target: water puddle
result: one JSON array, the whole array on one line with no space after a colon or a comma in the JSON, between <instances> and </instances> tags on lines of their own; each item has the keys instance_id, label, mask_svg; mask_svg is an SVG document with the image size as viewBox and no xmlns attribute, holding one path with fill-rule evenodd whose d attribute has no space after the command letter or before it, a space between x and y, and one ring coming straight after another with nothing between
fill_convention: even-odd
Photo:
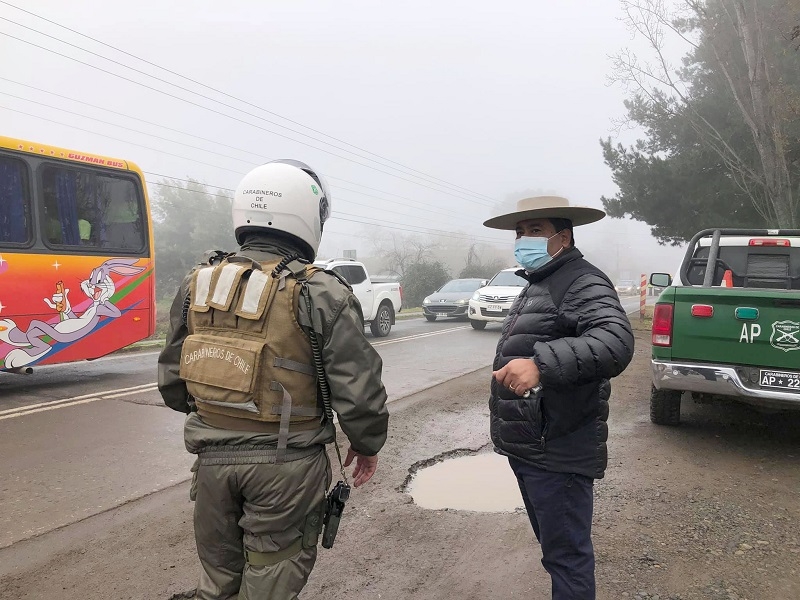
<instances>
[{"instance_id":1,"label":"water puddle","mask_svg":"<svg viewBox=\"0 0 800 600\"><path fill-rule=\"evenodd\" d=\"M505 457L492 452L447 459L417 471L407 488L415 503L422 508L438 510L445 509L467 510L481 512L512 512L524 506L516 479Z\"/></svg>"}]
</instances>

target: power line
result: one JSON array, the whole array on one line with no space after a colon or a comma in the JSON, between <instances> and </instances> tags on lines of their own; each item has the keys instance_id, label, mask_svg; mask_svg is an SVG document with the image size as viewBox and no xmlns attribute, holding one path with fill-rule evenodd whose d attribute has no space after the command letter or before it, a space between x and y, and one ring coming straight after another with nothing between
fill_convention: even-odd
<instances>
[{"instance_id":1,"label":"power line","mask_svg":"<svg viewBox=\"0 0 800 600\"><path fill-rule=\"evenodd\" d=\"M466 220L466 217L461 213L433 207L421 201L403 198L405 202L420 206L426 213L433 213L452 218L454 217L459 220ZM348 192L363 195L367 197L376 199L386 203L399 204L395 201L384 198L358 190L352 189L336 184L331 184L334 188ZM328 175L322 174L329 179L337 179Z\"/></svg>"},{"instance_id":2,"label":"power line","mask_svg":"<svg viewBox=\"0 0 800 600\"><path fill-rule=\"evenodd\" d=\"M501 243L494 239L462 233L448 231L388 221L365 221L345 217L355 217L359 219L370 218L359 215L355 215L334 209L332 219L367 225L372 225L383 228L430 235L432 234L459 239L478 240L491 244ZM199 190L194 190L182 187L147 180L148 185L153 185L191 193L231 200L230 196ZM163 178L194 183L190 180L175 178L165 175L157 175ZM219 190L234 191L230 188L219 187L211 185ZM348 199L342 201L358 204ZM353 235L349 233L339 233L339 235ZM148 175L153 173L144 172Z\"/></svg>"},{"instance_id":3,"label":"power line","mask_svg":"<svg viewBox=\"0 0 800 600\"><path fill-rule=\"evenodd\" d=\"M0 0L1 3L63 29L108 48L112 49L122 54L154 67L160 70L210 90L216 93L284 120L339 142L390 163L395 164L408 170L441 182L483 198L494 201L491 197L478 193L415 169L335 137L326 133L242 99L206 84L159 65L81 32L10 3L4 0Z\"/></svg>"},{"instance_id":4,"label":"power line","mask_svg":"<svg viewBox=\"0 0 800 600\"><path fill-rule=\"evenodd\" d=\"M186 160L199 164L216 168L230 172L238 175L242 175L241 171L237 171L195 159L191 159L181 155L176 154L127 140L122 139L106 134L101 133L73 125L64 123L38 115L5 106L0 105L0 109L6 110L35 118L58 125L71 128L88 133L120 142L143 148L151 151Z\"/></svg>"},{"instance_id":5,"label":"power line","mask_svg":"<svg viewBox=\"0 0 800 600\"><path fill-rule=\"evenodd\" d=\"M161 187L175 189L184 192L197 194L225 199L229 201L233 199L230 195L218 194L202 190L195 190L187 188L148 180L145 182L149 185L153 185ZM206 185L199 182L192 182L201 185ZM228 188L216 188L220 190L224 190ZM163 177L170 179L169 177L165 176Z\"/></svg>"},{"instance_id":6,"label":"power line","mask_svg":"<svg viewBox=\"0 0 800 600\"><path fill-rule=\"evenodd\" d=\"M125 114L111 109L48 90L0 76L0 80L56 97L60 98L98 110L150 125L159 128L204 141L254 156L266 161L273 159L261 156L251 151L191 133L176 129L168 126ZM413 203L420 203L405 196L338 177L329 174L323 173L326 178L344 182L404 200ZM386 199L377 196L373 196L357 190L347 190L382 200ZM67 110L60 107L52 107L63 111ZM84 117L89 119L98 120L94 117ZM449 214L459 214L453 212Z\"/></svg>"},{"instance_id":7,"label":"power line","mask_svg":"<svg viewBox=\"0 0 800 600\"><path fill-rule=\"evenodd\" d=\"M249 161L229 155L154 134L147 133L139 130L115 123L96 118L60 107L51 105L2 91L0 91L1 94L30 103L84 118L100 123L127 130L132 132L188 147L197 150L248 164L252 164ZM459 213L448 211L441 211L415 200L403 198L408 202L420 205L428 211L432 210L438 214L460 217ZM176 129L156 124L142 119L141 121L151 125L177 132L182 135L186 135L192 137L199 137ZM353 190L334 184L337 188L371 197L388 202L386 199L371 195L357 190ZM246 150L228 146L238 151L256 156L267 162L273 159L255 154ZM198 138L213 143L217 143L212 140L205 138ZM328 175L323 173L323 175L332 179L339 179ZM61 95L57 95L74 101L81 102ZM0 80L11 81L4 78L0 77ZM397 212L387 209L381 209L391 212ZM109 111L118 114L122 114L115 111ZM189 160L194 160L187 157L183 157ZM135 120L140 120L132 117L129 117Z\"/></svg>"},{"instance_id":8,"label":"power line","mask_svg":"<svg viewBox=\"0 0 800 600\"><path fill-rule=\"evenodd\" d=\"M257 125L220 111L121 75L54 50L1 31L1 35L46 51L140 86L222 116L260 129L264 131L356 164L407 182L458 198L492 207L493 202L464 196L435 188L415 180L404 177L351 158ZM97 57L120 66L215 103L306 137L367 160L371 160L346 149L287 127L273 121L197 92L109 58L48 34L1 16L1 19ZM377 163L382 166L399 171L396 167ZM422 179L427 183L442 186L442 184ZM401 172L405 175L420 178L420 176Z\"/></svg>"},{"instance_id":9,"label":"power line","mask_svg":"<svg viewBox=\"0 0 800 600\"><path fill-rule=\"evenodd\" d=\"M233 198L229 195L217 194L202 190L193 190L188 188L151 181L148 180L147 184L203 195L231 200ZM395 225L403 225L410 228L420 229L419 233L425 233L434 232L440 235L445 235L449 233L444 230L440 230L432 228L427 228L410 224L398 223L391 221L379 221L368 223L383 226L384 223L391 223ZM370 205L357 202L348 198L339 198L340 201L369 208L373 208ZM460 237L480 238L489 241L496 241L480 236L469 236L469 234L460 234L457 232L449 232L450 235ZM334 208L332 217L338 217L338 215L352 216L364 218L362 215L354 215L340 211ZM158 175L158 176L177 181L183 181L189 183L201 183L189 180L179 179L164 175ZM388 209L381 209L382 211L400 215L408 218L411 215ZM232 188L225 188L209 185L219 190L235 192ZM408 232L412 229L404 229Z\"/></svg>"},{"instance_id":10,"label":"power line","mask_svg":"<svg viewBox=\"0 0 800 600\"><path fill-rule=\"evenodd\" d=\"M192 149L210 153L221 157L253 165L252 163L243 159L183 142L155 134L149 133L123 125L104 120L60 107L41 102L6 92L0 90L0 94L23 101L30 104L34 104L90 120L98 123L115 127L156 139L188 147Z\"/></svg>"},{"instance_id":11,"label":"power line","mask_svg":"<svg viewBox=\"0 0 800 600\"><path fill-rule=\"evenodd\" d=\"M38 115L0 105L0 109L4 109L21 114L59 125L73 128L84 132L141 147L156 152L179 158L207 166L211 166L216 168L240 175L244 174L228 168L187 157L133 142L73 125L64 123ZM418 231L411 229L403 229L417 233L429 233L433 232L442 235L448 235L455 237L477 238L478 236L460 235L439 230L419 227L422 231ZM353 221L357 223L375 225L378 223L361 221ZM219 187L216 189L223 189L233 191L228 188ZM385 223L393 223L396 225L403 225L389 221ZM413 225L409 225L406 227L418 227ZM489 238L482 238L488 241ZM490 240L492 243L496 240Z\"/></svg>"},{"instance_id":12,"label":"power line","mask_svg":"<svg viewBox=\"0 0 800 600\"><path fill-rule=\"evenodd\" d=\"M340 211L334 208L333 216L340 220L363 224L373 225L418 233L431 233L453 237L471 239L479 239L488 243L500 243L499 240L482 236L476 236L469 234L443 230L390 221L359 221L338 216L342 215L359 218L371 218ZM231 200L230 196L223 195L201 190L195 190L148 180L148 184L175 189L188 192ZM205 185L224 191L235 192L235 189L222 187L211 184L202 184L196 181L178 178L166 175L143 171L147 175L155 176L175 181ZM363 206L367 206L343 197L342 201ZM388 223L395 226L386 225ZM406 216L401 213L396 213Z\"/></svg>"},{"instance_id":13,"label":"power line","mask_svg":"<svg viewBox=\"0 0 800 600\"><path fill-rule=\"evenodd\" d=\"M59 106L55 106L6 92L0 90L1 94L29 103L77 116L110 126L119 128L139 134L173 143L251 165L249 161L233 156L154 134L148 133L116 123L104 120L67 109ZM130 117L121 113L59 94L0 77L1 80L26 87L80 104L115 114L159 128L175 132L179 134L199 139L217 145L221 145L258 158L268 163L272 159L241 148L219 143L213 140L163 125L134 117ZM409 203L416 204L427 210L448 216L463 217L460 213L444 210L438 210L422 202L399 196ZM388 202L388 200L356 190L351 190L335 184L335 187ZM339 178L322 173L326 177L333 179L340 180ZM382 193L393 195L390 191ZM193 160L185 156L186 160Z\"/></svg>"},{"instance_id":14,"label":"power line","mask_svg":"<svg viewBox=\"0 0 800 600\"><path fill-rule=\"evenodd\" d=\"M361 233L343 232L332 228L326 225L325 232L341 236L347 236L353 238L359 238L371 242L373 246L377 246L376 237ZM482 242L480 243L491 247L495 250L500 250L497 245L488 244ZM323 244L330 244L335 243L329 239L323 240ZM342 241L338 241L337 244L341 245Z\"/></svg>"},{"instance_id":15,"label":"power line","mask_svg":"<svg viewBox=\"0 0 800 600\"><path fill-rule=\"evenodd\" d=\"M120 142L136 146L159 153L189 161L194 163L213 167L239 175L244 175L244 173L202 161L148 146L76 126L77 125L68 124L20 110L0 105L0 109L6 110L35 118L58 125L72 128L81 131ZM383 223L393 223L396 225L403 225L388 221L379 223L364 221L355 221L351 219L341 218L339 220L349 221L361 224L376 225L394 229L416 233L433 233L446 236L469 239L479 239L488 243L502 243L495 239L482 236L474 236L467 234L457 234L454 232L418 227L423 231L387 225ZM182 179L160 174L145 171L143 173L186 182L191 180ZM232 191L236 191L232 189L216 186L211 186L221 190ZM352 200L344 199L343 200L358 204ZM419 226L409 225L406 227L417 227ZM157 185L161 185L155 182L148 182ZM142 132L138 132L145 135L149 135ZM596 231L591 233L597 235ZM646 237L648 240L653 238ZM197 191L197 193L206 193Z\"/></svg>"},{"instance_id":16,"label":"power line","mask_svg":"<svg viewBox=\"0 0 800 600\"><path fill-rule=\"evenodd\" d=\"M490 199L490 197L473 192L467 188L463 188L450 183L446 181L413 169L402 164L369 151L327 134L323 132L307 126L301 123L285 117L277 113L275 113L257 105L253 104L217 89L185 76L154 63L115 47L78 31L62 25L56 22L21 8L3 0L0 0L0 3L4 4L10 7L23 12L52 24L58 27L65 29L78 35L121 53L143 62L171 74L215 92L257 109L264 112L275 116L315 132L347 145L366 153L377 157L381 159L398 165L408 170L417 172L427 177L441 181L455 188L461 189L471 194L484 197L485 198ZM25 28L60 42L66 44L83 51L108 60L125 68L130 69L135 71L173 86L188 91L192 91L177 85L169 81L158 78L148 73L139 70L119 62L100 55L91 51L66 41L37 30L26 26L9 19L7 19L0 17L9 22ZM164 92L135 81L128 79L117 74L106 71L94 65L91 65L49 49L7 34L2 34L22 42L56 54L68 59L102 71L112 75L132 82L136 84L169 96L171 95ZM251 115L280 127L284 128L288 130L321 142L350 153L355 154L348 150L341 148L323 140L319 140L302 132L301 132L288 128L281 124L273 122L256 115ZM224 106L230 106L207 96L201 95L201 96ZM199 105L200 108L214 112L213 109ZM281 136L299 143L304 143L294 139L286 136ZM176 96L171 96L185 102L190 102L187 100ZM234 120L236 118L229 115L225 115L224 113L218 113ZM246 114L251 114L234 107L230 107ZM327 152L326 150L314 147L309 145L310 147ZM352 190L357 193L368 195L358 191ZM362 165L371 168L375 168L369 165ZM362 185L354 182L350 182L356 185ZM329 176L331 179L337 179L333 177ZM275 132L270 132L279 135L281 135ZM375 188L366 188L370 190ZM192 134L184 134L188 136ZM345 159L347 157L339 157ZM201 163L205 165L209 163ZM419 184L418 182L411 182ZM94 133L93 131L88 133ZM101 133L96 135L102 135ZM116 137L111 139L117 139ZM174 143L180 143L179 141ZM171 156L177 156L176 154ZM199 160L194 162L200 162ZM362 164L361 162L356 164ZM386 174L393 175L391 173ZM433 187L428 189L434 189ZM376 191L382 191L381 189ZM438 189L433 191L439 191ZM389 193L388 191L383 193ZM596 232L592 232L593 235ZM201 149L203 151L207 150ZM379 170L377 171L384 172Z\"/></svg>"},{"instance_id":17,"label":"power line","mask_svg":"<svg viewBox=\"0 0 800 600\"><path fill-rule=\"evenodd\" d=\"M460 199L481 204L488 204L447 192L397 175L351 159L296 139L222 112L142 83L59 52L9 34L1 31L0 34L65 58L140 86L200 108L272 134L354 163L428 189Z\"/></svg>"},{"instance_id":18,"label":"power line","mask_svg":"<svg viewBox=\"0 0 800 600\"><path fill-rule=\"evenodd\" d=\"M191 133L180 130L158 123L137 117L134 117L122 112L98 105L49 90L0 76L0 81L4 81L12 84L30 89L75 103L83 105L97 110L101 110L124 118L143 123L162 129L174 132L191 137L217 145L256 156L253 152L239 148L214 140ZM94 117L85 117L95 120L98 120ZM1 92L7 95L12 95L5 92ZM58 107L57 110L66 110Z\"/></svg>"},{"instance_id":19,"label":"power line","mask_svg":"<svg viewBox=\"0 0 800 600\"><path fill-rule=\"evenodd\" d=\"M490 243L498 244L498 241L490 238L486 238L482 236L476 236L466 233L461 234L457 232L450 232L442 230L420 227L408 224L408 228L397 227L396 225L404 225L390 222L394 225L391 229L398 229L418 233L439 235L468 240L481 240ZM342 217L337 217L341 220L368 225L374 225L379 227L383 227L383 222L368 221L349 219ZM353 215L349 213L340 212L340 214L361 219L365 218L360 215Z\"/></svg>"}]
</instances>

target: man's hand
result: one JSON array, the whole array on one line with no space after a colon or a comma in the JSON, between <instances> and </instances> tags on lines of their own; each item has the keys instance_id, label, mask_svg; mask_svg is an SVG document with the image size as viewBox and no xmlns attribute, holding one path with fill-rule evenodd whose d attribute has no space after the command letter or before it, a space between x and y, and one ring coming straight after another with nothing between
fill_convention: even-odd
<instances>
[{"instance_id":1,"label":"man's hand","mask_svg":"<svg viewBox=\"0 0 800 600\"><path fill-rule=\"evenodd\" d=\"M499 384L504 386L521 397L526 391L531 389L540 383L540 373L534 361L530 359L515 359L510 361L507 365L497 371L493 371L493 376Z\"/></svg>"},{"instance_id":2,"label":"man's hand","mask_svg":"<svg viewBox=\"0 0 800 600\"><path fill-rule=\"evenodd\" d=\"M354 458L356 459L356 466L353 472L354 483L354 487L358 487L369 481L377 470L378 455L370 456L365 456L355 451L350 447L344 463L345 468L350 466Z\"/></svg>"}]
</instances>

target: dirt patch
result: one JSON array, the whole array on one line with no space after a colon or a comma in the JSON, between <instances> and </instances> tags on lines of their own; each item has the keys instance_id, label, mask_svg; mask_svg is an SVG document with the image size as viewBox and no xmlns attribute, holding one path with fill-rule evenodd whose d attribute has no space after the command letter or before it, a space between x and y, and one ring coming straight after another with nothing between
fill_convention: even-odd
<instances>
[{"instance_id":1,"label":"dirt patch","mask_svg":"<svg viewBox=\"0 0 800 600\"><path fill-rule=\"evenodd\" d=\"M608 476L595 484L594 541L597 559L598 599L644 598L664 600L796 600L800 596L800 414L765 415L739 405L685 405L680 428L657 427L649 422L649 333L640 330L633 365L612 384ZM488 368L391 404L390 434L374 480L351 494L333 550L320 549L319 560L302 598L461 600L550 599L550 581L539 562L541 556L525 512L499 513L421 509L404 490L413 471L446 458L479 452L488 446L488 388L490 372ZM32 599L60 597L87 600L106 598L187 598L199 572L192 536L192 508L185 483L59 531L0 550L0 589L11 598Z\"/></svg>"},{"instance_id":2,"label":"dirt patch","mask_svg":"<svg viewBox=\"0 0 800 600\"><path fill-rule=\"evenodd\" d=\"M662 428L649 423L649 324L644 325L637 334L638 349L630 369L615 381L611 407L610 462L606 478L596 483L594 537L597 559L598 599L640 598L693 600L800 599L800 471L797 467L800 420L797 414L765 415L737 405L686 405L682 427ZM489 369L417 395L393 411L391 437L383 454L378 479L355 494L333 551L323 551L303 598L345 594L353 600L381 598L462 599L549 598L549 578L538 561L541 555L524 512L491 514L449 510L430 511L418 508L403 491L413 470L452 456L476 453L488 443L488 385Z\"/></svg>"}]
</instances>

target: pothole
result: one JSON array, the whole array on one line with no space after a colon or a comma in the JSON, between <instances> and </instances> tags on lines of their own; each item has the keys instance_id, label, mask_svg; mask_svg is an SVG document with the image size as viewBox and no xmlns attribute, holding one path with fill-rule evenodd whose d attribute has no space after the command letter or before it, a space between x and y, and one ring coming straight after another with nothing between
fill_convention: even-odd
<instances>
[{"instance_id":1,"label":"pothole","mask_svg":"<svg viewBox=\"0 0 800 600\"><path fill-rule=\"evenodd\" d=\"M425 509L438 510L449 509L482 512L512 512L525 508L516 479L506 457L492 452L480 452L458 449L412 465L402 491L410 494L415 504Z\"/></svg>"}]
</instances>

